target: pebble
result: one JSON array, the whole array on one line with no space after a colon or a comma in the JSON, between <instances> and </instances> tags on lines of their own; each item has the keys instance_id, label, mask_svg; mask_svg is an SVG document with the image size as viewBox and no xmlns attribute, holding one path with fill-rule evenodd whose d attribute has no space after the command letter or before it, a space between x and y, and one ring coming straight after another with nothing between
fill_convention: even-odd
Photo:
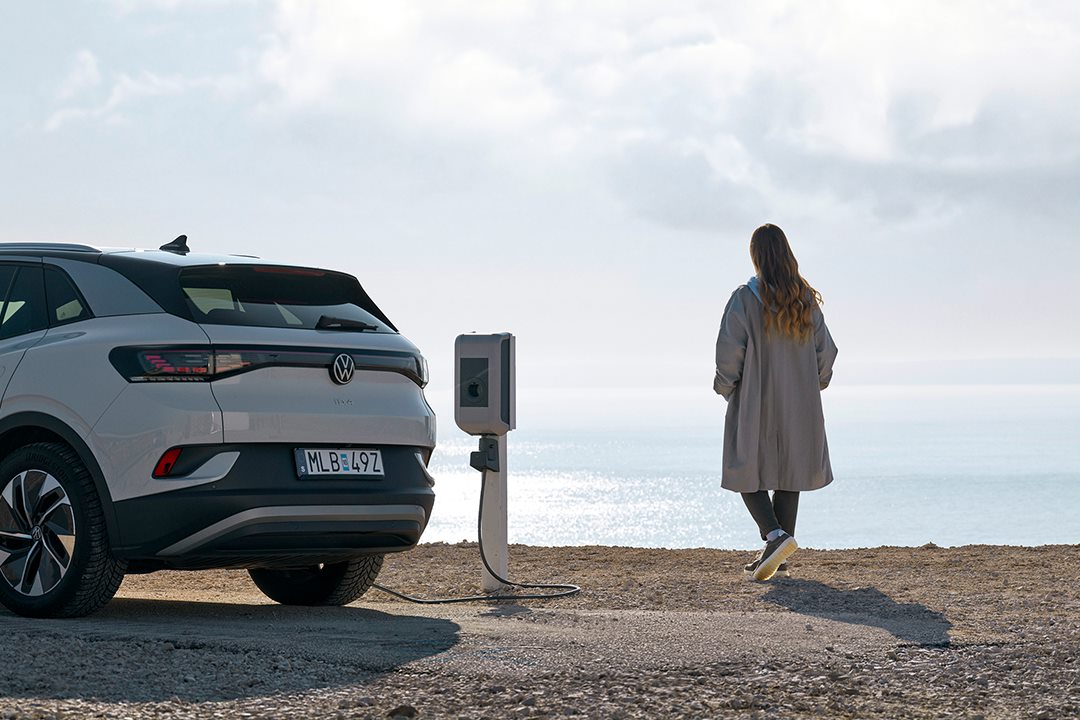
<instances>
[{"instance_id":1,"label":"pebble","mask_svg":"<svg viewBox=\"0 0 1080 720\"><path fill-rule=\"evenodd\" d=\"M730 699L728 704L730 708L738 710L741 709L746 709L750 707L750 703L749 699L742 697L734 697Z\"/></svg>"}]
</instances>

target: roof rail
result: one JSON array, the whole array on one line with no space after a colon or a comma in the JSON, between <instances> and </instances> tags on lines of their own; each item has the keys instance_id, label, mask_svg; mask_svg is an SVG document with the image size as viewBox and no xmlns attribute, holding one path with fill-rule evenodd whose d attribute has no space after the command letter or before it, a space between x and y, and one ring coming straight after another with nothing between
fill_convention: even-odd
<instances>
[{"instance_id":1,"label":"roof rail","mask_svg":"<svg viewBox=\"0 0 1080 720\"><path fill-rule=\"evenodd\" d=\"M54 251L77 252L101 252L98 248L86 245L69 243L0 243L0 250L33 251Z\"/></svg>"}]
</instances>

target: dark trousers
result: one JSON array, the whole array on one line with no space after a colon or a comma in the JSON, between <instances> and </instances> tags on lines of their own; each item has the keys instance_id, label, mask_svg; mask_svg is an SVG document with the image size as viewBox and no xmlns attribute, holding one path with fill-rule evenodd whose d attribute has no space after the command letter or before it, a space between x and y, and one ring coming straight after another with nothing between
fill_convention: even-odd
<instances>
[{"instance_id":1,"label":"dark trousers","mask_svg":"<svg viewBox=\"0 0 1080 720\"><path fill-rule=\"evenodd\" d=\"M763 541L769 532L779 528L788 534L794 537L799 498L799 492L774 490L771 500L768 491L761 490L753 493L741 493L743 500L759 528Z\"/></svg>"}]
</instances>

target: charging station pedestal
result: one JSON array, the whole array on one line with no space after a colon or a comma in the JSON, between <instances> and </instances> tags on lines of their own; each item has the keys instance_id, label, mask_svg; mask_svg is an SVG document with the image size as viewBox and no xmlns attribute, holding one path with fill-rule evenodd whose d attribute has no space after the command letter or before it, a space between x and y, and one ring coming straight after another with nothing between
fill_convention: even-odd
<instances>
[{"instance_id":1,"label":"charging station pedestal","mask_svg":"<svg viewBox=\"0 0 1080 720\"><path fill-rule=\"evenodd\" d=\"M483 435L480 440L480 449L471 454L470 465L483 473L484 493L481 511L480 535L484 544L485 555L492 569L503 579L508 576L508 513L506 451L506 435ZM509 588L496 578L484 567L482 571L482 589L490 592Z\"/></svg>"},{"instance_id":2,"label":"charging station pedestal","mask_svg":"<svg viewBox=\"0 0 1080 720\"><path fill-rule=\"evenodd\" d=\"M473 334L458 335L455 344L455 422L464 431L479 438L479 449L471 454L470 465L483 474L484 494L482 507L481 536L486 557L492 569L504 579L508 573L507 499L507 433L516 427L515 370L515 337L508 332L487 335ZM508 587L483 568L482 586L485 591L498 591Z\"/></svg>"}]
</instances>

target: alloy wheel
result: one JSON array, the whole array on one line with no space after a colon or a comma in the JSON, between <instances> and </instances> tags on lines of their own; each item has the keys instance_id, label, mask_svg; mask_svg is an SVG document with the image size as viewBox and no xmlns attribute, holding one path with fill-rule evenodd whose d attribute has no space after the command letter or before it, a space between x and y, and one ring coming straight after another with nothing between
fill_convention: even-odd
<instances>
[{"instance_id":1,"label":"alloy wheel","mask_svg":"<svg viewBox=\"0 0 1080 720\"><path fill-rule=\"evenodd\" d=\"M75 521L70 499L58 480L43 470L31 469L22 472L11 479L0 495L0 574L12 588L23 595L37 597L44 595L57 586L70 567L75 543Z\"/></svg>"}]
</instances>

